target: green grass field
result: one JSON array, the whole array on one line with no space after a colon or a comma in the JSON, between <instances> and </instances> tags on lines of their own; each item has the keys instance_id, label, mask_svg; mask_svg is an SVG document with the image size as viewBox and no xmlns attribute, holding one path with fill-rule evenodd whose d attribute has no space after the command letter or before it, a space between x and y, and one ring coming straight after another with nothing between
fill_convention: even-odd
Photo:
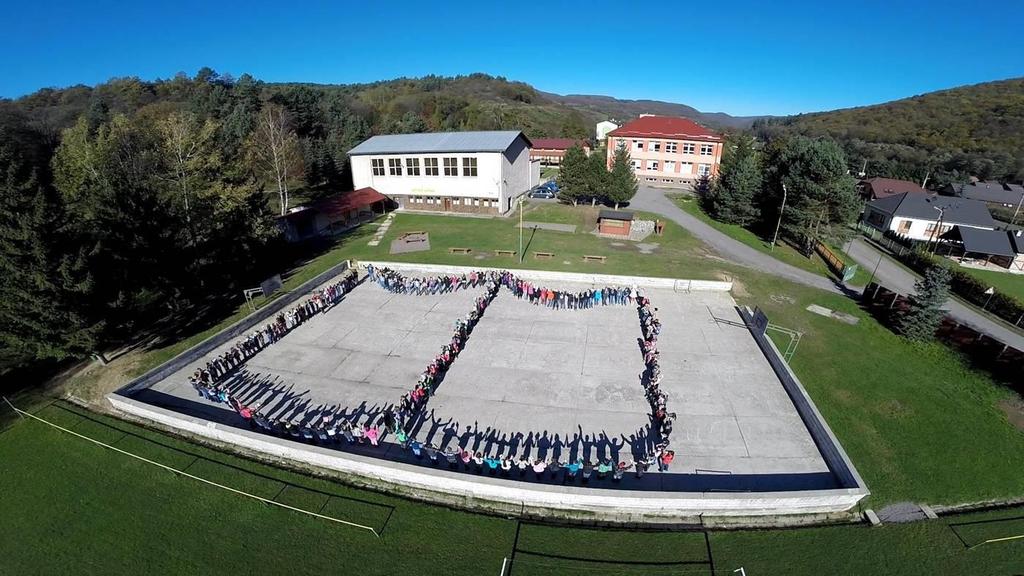
<instances>
[{"instance_id":1,"label":"green grass field","mask_svg":"<svg viewBox=\"0 0 1024 576\"><path fill-rule=\"evenodd\" d=\"M730 574L742 566L748 575L1014 574L1024 570L1024 541L988 544L969 551L964 544L1024 533L1024 508L941 518L937 521L870 528L862 525L767 531L684 532L646 532L545 526L425 505L298 474L201 447L140 427L57 402L38 410L40 416L79 433L195 475L304 509L380 528L380 540L369 533L255 501L158 468L31 420L19 421L0 434L0 495L0 540L3 544L2 574L234 574L268 573L497 575L505 558L512 558L512 575L559 574Z\"/></svg>"},{"instance_id":2,"label":"green grass field","mask_svg":"<svg viewBox=\"0 0 1024 576\"><path fill-rule=\"evenodd\" d=\"M703 211L696 200L688 196L677 196L674 200L680 208L723 233L732 238L763 253L768 254L782 262L830 278L836 277L827 264L820 256L816 254L810 258L805 257L798 251L787 243L780 241L772 251L770 239L766 240L753 232L741 226L719 222ZM848 284L858 286L864 286L871 273L858 267L857 271ZM845 262L854 263L839 247L830 246L834 253Z\"/></svg>"}]
</instances>

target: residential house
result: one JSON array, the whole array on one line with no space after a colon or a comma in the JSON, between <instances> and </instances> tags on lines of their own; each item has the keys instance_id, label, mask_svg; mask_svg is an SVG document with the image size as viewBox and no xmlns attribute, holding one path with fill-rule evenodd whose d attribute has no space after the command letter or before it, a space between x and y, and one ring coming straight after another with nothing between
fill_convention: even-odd
<instances>
[{"instance_id":1,"label":"residential house","mask_svg":"<svg viewBox=\"0 0 1024 576\"><path fill-rule=\"evenodd\" d=\"M349 151L355 188L372 187L396 201L402 209L409 210L506 215L512 211L516 199L539 182L539 162L530 160L531 141L519 131L471 131L467 132L428 133L372 136Z\"/></svg>"},{"instance_id":2,"label":"residential house","mask_svg":"<svg viewBox=\"0 0 1024 576\"><path fill-rule=\"evenodd\" d=\"M620 126L612 121L605 120L597 123L595 131L596 139L595 141L599 143L604 142L609 132L614 130Z\"/></svg>"},{"instance_id":3,"label":"residential house","mask_svg":"<svg viewBox=\"0 0 1024 576\"><path fill-rule=\"evenodd\" d=\"M877 177L859 181L858 187L863 198L869 201L878 199L907 192L917 194L930 194L917 183L911 181L889 178Z\"/></svg>"},{"instance_id":4,"label":"residential house","mask_svg":"<svg viewBox=\"0 0 1024 576\"><path fill-rule=\"evenodd\" d=\"M608 133L607 160L610 169L615 150L620 146L626 147L630 153L635 174L640 182L655 185L679 186L692 183L704 175L713 177L717 174L722 154L723 140L722 136L686 118L646 115L641 116Z\"/></svg>"},{"instance_id":5,"label":"residential house","mask_svg":"<svg viewBox=\"0 0 1024 576\"><path fill-rule=\"evenodd\" d=\"M963 184L948 184L941 192L946 195L960 197L1008 207L1017 207L1024 199L1024 187L1016 184L1006 184L990 181L979 181Z\"/></svg>"},{"instance_id":6,"label":"residential house","mask_svg":"<svg viewBox=\"0 0 1024 576\"><path fill-rule=\"evenodd\" d=\"M530 149L530 159L539 160L542 165L560 165L562 159L567 151L574 146L579 146L588 157L591 152L591 147L589 143L583 140L577 140L566 138L536 138L531 140L533 145Z\"/></svg>"},{"instance_id":7,"label":"residential house","mask_svg":"<svg viewBox=\"0 0 1024 576\"><path fill-rule=\"evenodd\" d=\"M904 192L869 202L866 206L862 220L868 225L882 231L889 231L909 239L919 241L932 241L955 226L992 230L997 226L984 202L962 198L934 195L926 195Z\"/></svg>"}]
</instances>

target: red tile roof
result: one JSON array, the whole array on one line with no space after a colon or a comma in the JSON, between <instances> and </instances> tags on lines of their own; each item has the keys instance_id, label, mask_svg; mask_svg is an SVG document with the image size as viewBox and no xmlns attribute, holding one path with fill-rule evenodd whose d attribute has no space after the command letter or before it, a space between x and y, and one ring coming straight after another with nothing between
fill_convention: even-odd
<instances>
[{"instance_id":1,"label":"red tile roof","mask_svg":"<svg viewBox=\"0 0 1024 576\"><path fill-rule=\"evenodd\" d=\"M382 201L387 201L388 197L380 193L371 187L366 187L349 192L340 193L324 199L316 203L314 208L323 213L334 214L342 214L357 209L371 206L376 203Z\"/></svg>"},{"instance_id":2,"label":"red tile roof","mask_svg":"<svg viewBox=\"0 0 1024 576\"><path fill-rule=\"evenodd\" d=\"M868 192L872 199L878 199L906 192L921 194L929 194L915 182L889 178L876 177L864 181L864 189Z\"/></svg>"},{"instance_id":3,"label":"red tile roof","mask_svg":"<svg viewBox=\"0 0 1024 576\"><path fill-rule=\"evenodd\" d=\"M670 139L720 141L722 136L706 128L687 118L649 115L638 118L608 133L608 136L625 137L642 137L649 138L654 137Z\"/></svg>"},{"instance_id":4,"label":"red tile roof","mask_svg":"<svg viewBox=\"0 0 1024 576\"><path fill-rule=\"evenodd\" d=\"M380 193L371 187L367 187L353 191L336 193L315 203L311 206L296 208L279 218L288 218L298 214L304 214L312 210L321 213L332 215L344 215L350 211L371 206L381 201L389 201L388 197Z\"/></svg>"},{"instance_id":5,"label":"red tile roof","mask_svg":"<svg viewBox=\"0 0 1024 576\"><path fill-rule=\"evenodd\" d=\"M532 149L542 149L567 150L577 144L582 148L590 147L588 143L582 140L576 140L568 138L536 138L532 140Z\"/></svg>"}]
</instances>

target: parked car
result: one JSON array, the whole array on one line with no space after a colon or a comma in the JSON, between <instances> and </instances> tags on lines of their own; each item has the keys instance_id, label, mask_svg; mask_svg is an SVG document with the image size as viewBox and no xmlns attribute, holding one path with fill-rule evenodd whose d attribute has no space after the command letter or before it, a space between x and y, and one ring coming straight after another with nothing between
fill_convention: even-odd
<instances>
[{"instance_id":1,"label":"parked car","mask_svg":"<svg viewBox=\"0 0 1024 576\"><path fill-rule=\"evenodd\" d=\"M540 186L552 192L557 194L560 189L557 183L553 180L550 180L540 185Z\"/></svg>"},{"instance_id":2,"label":"parked car","mask_svg":"<svg viewBox=\"0 0 1024 576\"><path fill-rule=\"evenodd\" d=\"M528 195L531 198L535 198L552 199L556 197L556 193L549 189L545 188L542 184L531 189Z\"/></svg>"}]
</instances>

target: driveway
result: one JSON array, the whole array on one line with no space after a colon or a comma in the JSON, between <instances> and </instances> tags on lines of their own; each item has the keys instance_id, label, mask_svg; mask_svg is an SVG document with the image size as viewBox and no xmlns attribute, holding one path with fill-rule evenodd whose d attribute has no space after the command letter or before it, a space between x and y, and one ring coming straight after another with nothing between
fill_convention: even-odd
<instances>
[{"instance_id":1,"label":"driveway","mask_svg":"<svg viewBox=\"0 0 1024 576\"><path fill-rule=\"evenodd\" d=\"M789 280L799 284L847 295L840 286L826 278L781 262L728 236L682 210L670 199L665 196L665 190L641 186L628 207L632 209L656 213L678 224L711 247L720 255L740 265ZM887 288L904 293L912 293L917 277L886 256L878 264L881 253L858 237L844 248L848 255L864 269L871 271L878 265L875 277ZM962 324L967 325L1005 344L1024 351L1024 336L954 299L950 299L946 305L949 315Z\"/></svg>"},{"instance_id":2,"label":"driveway","mask_svg":"<svg viewBox=\"0 0 1024 576\"><path fill-rule=\"evenodd\" d=\"M665 190L642 186L628 206L632 209L656 213L678 224L711 247L720 255L738 264L786 279L796 283L837 293L843 293L842 289L829 279L781 262L730 237L682 210L670 199L665 197Z\"/></svg>"}]
</instances>

